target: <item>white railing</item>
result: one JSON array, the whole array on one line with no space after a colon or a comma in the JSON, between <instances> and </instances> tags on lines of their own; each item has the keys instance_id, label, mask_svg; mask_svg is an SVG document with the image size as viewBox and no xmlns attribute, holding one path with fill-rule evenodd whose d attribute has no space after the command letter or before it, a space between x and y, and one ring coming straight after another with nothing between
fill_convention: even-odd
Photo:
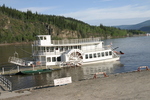
<instances>
[{"instance_id":1,"label":"white railing","mask_svg":"<svg viewBox=\"0 0 150 100\"><path fill-rule=\"evenodd\" d=\"M64 51L59 51L55 52L57 51L49 52L44 51L46 50L41 50L34 52L34 55L59 55L69 50L72 50L70 49L69 49L65 51L63 50ZM110 45L106 46L102 47L104 48L91 49L82 49L83 52L94 52L98 51L107 50L111 49Z\"/></svg>"},{"instance_id":2,"label":"white railing","mask_svg":"<svg viewBox=\"0 0 150 100\"><path fill-rule=\"evenodd\" d=\"M41 49L40 51L34 52L33 56L34 55L59 55L63 53L64 52L66 51L60 52L47 52L43 50L43 52Z\"/></svg>"},{"instance_id":3,"label":"white railing","mask_svg":"<svg viewBox=\"0 0 150 100\"><path fill-rule=\"evenodd\" d=\"M25 66L25 60L15 57L9 57L8 62L11 63L23 66Z\"/></svg>"},{"instance_id":4,"label":"white railing","mask_svg":"<svg viewBox=\"0 0 150 100\"><path fill-rule=\"evenodd\" d=\"M95 38L91 38L77 39L73 39L59 40L53 40L51 41L53 45L54 44L71 44L84 43L93 42L97 42L101 41L101 38L99 37Z\"/></svg>"}]
</instances>

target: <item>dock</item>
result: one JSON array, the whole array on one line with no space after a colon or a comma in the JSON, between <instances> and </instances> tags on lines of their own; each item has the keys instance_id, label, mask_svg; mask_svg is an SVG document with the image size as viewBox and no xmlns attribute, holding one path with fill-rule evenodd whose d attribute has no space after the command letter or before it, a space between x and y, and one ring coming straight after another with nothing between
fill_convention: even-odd
<instances>
[{"instance_id":1,"label":"dock","mask_svg":"<svg viewBox=\"0 0 150 100\"><path fill-rule=\"evenodd\" d=\"M5 70L5 68L2 68L2 72L1 70L0 75L14 75L19 72L22 71L33 70L46 69L51 69L55 70L62 69L58 66L54 66L48 67L44 66L30 67L31 66L26 67L22 66L24 67L20 66L16 66L15 68L9 70Z\"/></svg>"}]
</instances>

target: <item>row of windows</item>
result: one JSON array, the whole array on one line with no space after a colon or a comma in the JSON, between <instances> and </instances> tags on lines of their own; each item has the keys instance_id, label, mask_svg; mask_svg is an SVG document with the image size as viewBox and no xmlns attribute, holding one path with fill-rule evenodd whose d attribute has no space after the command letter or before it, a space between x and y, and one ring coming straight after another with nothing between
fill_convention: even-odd
<instances>
[{"instance_id":1,"label":"row of windows","mask_svg":"<svg viewBox=\"0 0 150 100\"><path fill-rule=\"evenodd\" d=\"M58 57L47 57L47 62L52 62L61 61L61 57L60 56Z\"/></svg>"},{"instance_id":2,"label":"row of windows","mask_svg":"<svg viewBox=\"0 0 150 100\"><path fill-rule=\"evenodd\" d=\"M46 37L40 36L42 37L37 37L37 40L46 40Z\"/></svg>"},{"instance_id":3,"label":"row of windows","mask_svg":"<svg viewBox=\"0 0 150 100\"><path fill-rule=\"evenodd\" d=\"M103 52L99 53L87 54L85 55L85 59L96 58L107 56L111 56L112 55L112 51L108 51L110 52Z\"/></svg>"},{"instance_id":4,"label":"row of windows","mask_svg":"<svg viewBox=\"0 0 150 100\"><path fill-rule=\"evenodd\" d=\"M81 46L69 46L63 47L65 46L61 46L59 47L38 47L38 51L50 52L54 52L56 50L64 51L72 49L81 49Z\"/></svg>"},{"instance_id":5,"label":"row of windows","mask_svg":"<svg viewBox=\"0 0 150 100\"><path fill-rule=\"evenodd\" d=\"M99 53L87 54L85 55L85 59L97 58L107 56L111 56L112 55L112 51L108 51L110 52L103 52ZM47 62L56 62L59 61L57 62L61 61L61 57L60 56L58 57L47 57Z\"/></svg>"}]
</instances>

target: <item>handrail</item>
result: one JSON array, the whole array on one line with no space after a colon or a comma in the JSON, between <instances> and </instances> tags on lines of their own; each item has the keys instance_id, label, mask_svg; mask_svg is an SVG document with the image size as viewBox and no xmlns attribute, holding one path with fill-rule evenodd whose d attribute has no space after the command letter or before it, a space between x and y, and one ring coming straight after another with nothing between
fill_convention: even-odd
<instances>
[{"instance_id":1,"label":"handrail","mask_svg":"<svg viewBox=\"0 0 150 100\"><path fill-rule=\"evenodd\" d=\"M61 54L67 51L68 50L59 51L55 52L57 51L50 52L50 51L43 50L39 50L35 52L34 51L34 55L55 55L53 54L57 55ZM103 48L89 49L82 49L83 52L93 52L105 50L110 50L111 49L110 45L106 45L108 46L103 46ZM72 49L67 49L70 50Z\"/></svg>"},{"instance_id":2,"label":"handrail","mask_svg":"<svg viewBox=\"0 0 150 100\"><path fill-rule=\"evenodd\" d=\"M59 40L53 40L51 41L53 45L54 44L72 44L76 43L74 44L78 43L82 43L93 42L97 42L101 41L101 37L98 37L94 38L89 38L77 39L73 39Z\"/></svg>"},{"instance_id":3,"label":"handrail","mask_svg":"<svg viewBox=\"0 0 150 100\"><path fill-rule=\"evenodd\" d=\"M7 89L11 91L12 89L12 82L11 82L3 76L1 74L0 77L0 82L4 84L7 88Z\"/></svg>"},{"instance_id":4,"label":"handrail","mask_svg":"<svg viewBox=\"0 0 150 100\"><path fill-rule=\"evenodd\" d=\"M17 57L9 57L8 62L19 65L24 66L25 66L25 60L21 59Z\"/></svg>"}]
</instances>

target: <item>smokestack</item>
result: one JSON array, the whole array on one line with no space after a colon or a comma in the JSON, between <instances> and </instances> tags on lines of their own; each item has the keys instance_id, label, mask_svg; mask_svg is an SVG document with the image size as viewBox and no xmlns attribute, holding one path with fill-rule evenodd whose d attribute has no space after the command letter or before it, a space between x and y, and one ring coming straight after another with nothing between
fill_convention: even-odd
<instances>
[{"instance_id":1,"label":"smokestack","mask_svg":"<svg viewBox=\"0 0 150 100\"><path fill-rule=\"evenodd\" d=\"M52 32L52 28L48 25L47 29L48 27L48 33L50 36Z\"/></svg>"}]
</instances>

